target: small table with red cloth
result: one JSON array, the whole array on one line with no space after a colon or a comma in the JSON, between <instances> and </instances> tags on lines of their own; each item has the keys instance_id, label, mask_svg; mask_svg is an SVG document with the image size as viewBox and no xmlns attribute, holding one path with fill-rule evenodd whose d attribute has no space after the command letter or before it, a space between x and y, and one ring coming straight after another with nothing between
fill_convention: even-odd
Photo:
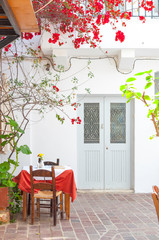
<instances>
[{"instance_id":1,"label":"small table with red cloth","mask_svg":"<svg viewBox=\"0 0 159 240\"><path fill-rule=\"evenodd\" d=\"M65 195L65 205L66 219L69 219L70 217L70 196L72 202L75 200L76 196L76 187L73 170L71 169L67 170L64 170L61 174L56 177L55 178L56 184L56 190L59 191L63 191L63 192ZM23 191L23 220L26 220L27 212L27 193L31 193L31 189L30 174L26 170L22 170L19 174L19 175L13 178L13 181L17 183L18 184L18 188ZM55 176L56 176L56 168L55 170Z\"/></svg>"}]
</instances>

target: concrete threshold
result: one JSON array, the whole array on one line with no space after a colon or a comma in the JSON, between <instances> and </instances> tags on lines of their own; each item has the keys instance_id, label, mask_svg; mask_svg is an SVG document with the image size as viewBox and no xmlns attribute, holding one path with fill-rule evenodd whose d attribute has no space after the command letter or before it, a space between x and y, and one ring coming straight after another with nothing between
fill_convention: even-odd
<instances>
[{"instance_id":1,"label":"concrete threshold","mask_svg":"<svg viewBox=\"0 0 159 240\"><path fill-rule=\"evenodd\" d=\"M95 190L85 189L83 190L81 189L76 191L79 193L134 193L134 190L97 190L99 189Z\"/></svg>"}]
</instances>

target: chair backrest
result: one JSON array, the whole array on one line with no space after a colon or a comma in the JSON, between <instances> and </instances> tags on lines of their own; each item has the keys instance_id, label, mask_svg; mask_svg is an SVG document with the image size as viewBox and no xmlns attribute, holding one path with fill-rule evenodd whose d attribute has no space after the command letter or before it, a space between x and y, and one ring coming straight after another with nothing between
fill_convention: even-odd
<instances>
[{"instance_id":1,"label":"chair backrest","mask_svg":"<svg viewBox=\"0 0 159 240\"><path fill-rule=\"evenodd\" d=\"M48 161L44 161L44 165L52 165L50 166L54 165L53 166L59 165L59 161L60 161L58 157L56 161L57 162Z\"/></svg>"},{"instance_id":2,"label":"chair backrest","mask_svg":"<svg viewBox=\"0 0 159 240\"><path fill-rule=\"evenodd\" d=\"M44 191L45 190L49 190L53 191L53 199L56 195L56 191L55 178L55 173L54 168L52 165L51 171L43 169L34 170L34 172L31 165L30 167L30 173L31 189L31 193L32 197L34 194L34 190L40 190ZM34 177L40 177L40 180L34 181ZM50 178L51 182L44 179L47 177Z\"/></svg>"},{"instance_id":3,"label":"chair backrest","mask_svg":"<svg viewBox=\"0 0 159 240\"><path fill-rule=\"evenodd\" d=\"M153 191L152 196L156 211L158 219L158 223L159 221L159 188L156 186L151 187L153 188Z\"/></svg>"}]
</instances>

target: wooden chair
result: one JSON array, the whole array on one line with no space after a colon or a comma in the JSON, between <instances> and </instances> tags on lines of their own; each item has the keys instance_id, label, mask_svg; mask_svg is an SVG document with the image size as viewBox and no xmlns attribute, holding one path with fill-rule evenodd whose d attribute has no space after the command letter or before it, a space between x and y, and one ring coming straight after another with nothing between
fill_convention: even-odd
<instances>
[{"instance_id":1,"label":"wooden chair","mask_svg":"<svg viewBox=\"0 0 159 240\"><path fill-rule=\"evenodd\" d=\"M39 219L40 213L40 199L48 199L52 201L52 207L50 207L50 213L53 213L53 221L54 227L56 224L56 219L58 207L59 204L60 206L61 220L63 217L63 196L62 191L57 192L56 190L55 179L55 174L53 166L51 171L40 169L42 170L37 170L33 171L32 168L32 166L30 166L30 171L31 189L31 224L35 223L34 222L35 214L35 205L34 200L37 199L37 216ZM46 178L47 177L51 178L52 182L53 183L44 182L34 183L34 177ZM56 198L57 200L58 196L60 196L60 202L61 203L57 204ZM39 190L38 193L35 193L34 190L37 189Z\"/></svg>"},{"instance_id":2,"label":"wooden chair","mask_svg":"<svg viewBox=\"0 0 159 240\"><path fill-rule=\"evenodd\" d=\"M151 187L153 188L153 191L152 196L156 211L158 219L158 223L159 221L159 188L156 186Z\"/></svg>"},{"instance_id":3,"label":"wooden chair","mask_svg":"<svg viewBox=\"0 0 159 240\"><path fill-rule=\"evenodd\" d=\"M44 163L45 167L46 165L53 166L59 165L59 161L61 161L57 158L56 162L49 161L45 161Z\"/></svg>"},{"instance_id":4,"label":"wooden chair","mask_svg":"<svg viewBox=\"0 0 159 240\"><path fill-rule=\"evenodd\" d=\"M57 157L56 162L49 161L45 161L44 164L46 166L54 166L59 165L60 159L58 158ZM29 193L28 195L28 200L27 213L28 217L30 214L30 207L31 197ZM45 206L42 202L41 207L45 207L46 205ZM53 202L49 203L52 204L52 203Z\"/></svg>"}]
</instances>

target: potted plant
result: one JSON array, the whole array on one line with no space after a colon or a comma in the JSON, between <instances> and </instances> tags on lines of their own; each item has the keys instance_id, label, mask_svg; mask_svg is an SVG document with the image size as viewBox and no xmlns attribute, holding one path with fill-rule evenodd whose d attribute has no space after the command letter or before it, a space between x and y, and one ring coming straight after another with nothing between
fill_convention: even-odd
<instances>
[{"instance_id":1,"label":"potted plant","mask_svg":"<svg viewBox=\"0 0 159 240\"><path fill-rule=\"evenodd\" d=\"M20 152L24 154L31 154L31 152L28 146L26 145L22 145L18 148L18 142L20 138L20 134L24 134L24 132L19 126L17 122L10 117L6 116L5 115L6 122L4 123L10 127L10 131L5 134L1 134L0 137L3 141L1 142L1 146L3 147L8 144L13 147L10 155L8 159L2 163L0 165L0 209L4 211L7 208L9 208L11 215L11 220L14 221L15 219L15 214L20 211L20 207L21 193L16 183L12 180L14 176L14 173L16 169L19 165L19 154ZM13 153L14 152L15 152L16 158L16 160L11 159L10 157Z\"/></svg>"}]
</instances>

